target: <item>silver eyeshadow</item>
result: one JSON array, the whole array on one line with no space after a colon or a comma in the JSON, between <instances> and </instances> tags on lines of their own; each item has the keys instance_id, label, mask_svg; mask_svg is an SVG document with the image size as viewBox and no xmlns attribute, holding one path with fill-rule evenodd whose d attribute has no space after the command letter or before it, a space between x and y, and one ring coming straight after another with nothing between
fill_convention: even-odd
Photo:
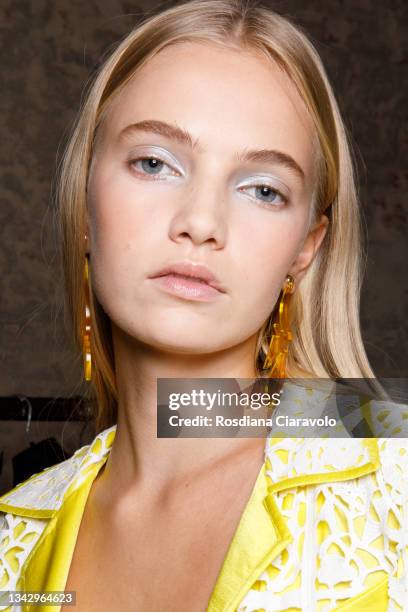
<instances>
[{"instance_id":1,"label":"silver eyeshadow","mask_svg":"<svg viewBox=\"0 0 408 612\"><path fill-rule=\"evenodd\" d=\"M154 157L156 153L158 158L171 166L185 178L185 173L174 156L165 149L164 148L152 145L150 146L141 146L132 150L129 156L130 160L133 158ZM246 178L244 182L239 184L238 187L248 187L260 184L264 184L272 188L276 188L283 191L282 192L284 196L289 197L289 188L277 176L261 173L251 174L251 178ZM179 178L173 176L167 177L165 178Z\"/></svg>"}]
</instances>

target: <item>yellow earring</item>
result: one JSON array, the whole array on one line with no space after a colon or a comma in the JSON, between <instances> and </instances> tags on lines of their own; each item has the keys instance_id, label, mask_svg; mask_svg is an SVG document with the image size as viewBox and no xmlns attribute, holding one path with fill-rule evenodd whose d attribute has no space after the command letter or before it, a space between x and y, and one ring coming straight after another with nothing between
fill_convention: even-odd
<instances>
[{"instance_id":1,"label":"yellow earring","mask_svg":"<svg viewBox=\"0 0 408 612\"><path fill-rule=\"evenodd\" d=\"M91 333L91 317L89 303L90 305L89 288L89 276L88 259L85 255L84 282L85 280L85 330L83 336L83 352L84 368L85 380L89 381L91 380L92 368L91 345L90 341Z\"/></svg>"},{"instance_id":2,"label":"yellow earring","mask_svg":"<svg viewBox=\"0 0 408 612\"><path fill-rule=\"evenodd\" d=\"M285 378L286 361L287 357L289 344L292 339L292 334L289 325L289 317L288 308L292 293L294 292L294 280L292 276L287 275L279 305L278 314L278 321L273 324L273 332L267 356L266 356L263 367L264 369L271 368L268 376L271 378Z\"/></svg>"}]
</instances>

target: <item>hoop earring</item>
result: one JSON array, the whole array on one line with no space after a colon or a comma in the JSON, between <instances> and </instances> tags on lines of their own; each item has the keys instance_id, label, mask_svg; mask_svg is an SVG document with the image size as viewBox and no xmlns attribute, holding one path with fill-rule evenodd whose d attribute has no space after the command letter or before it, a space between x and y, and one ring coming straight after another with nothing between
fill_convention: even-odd
<instances>
[{"instance_id":1,"label":"hoop earring","mask_svg":"<svg viewBox=\"0 0 408 612\"><path fill-rule=\"evenodd\" d=\"M83 356L85 380L90 382L92 373L92 362L90 338L91 336L91 318L90 311L89 275L88 259L85 255L84 279L85 283L85 328L83 336Z\"/></svg>"},{"instance_id":2,"label":"hoop earring","mask_svg":"<svg viewBox=\"0 0 408 612\"><path fill-rule=\"evenodd\" d=\"M278 321L273 324L273 333L268 352L265 359L263 367L265 369L271 368L268 376L271 378L285 378L286 362L289 344L293 337L289 325L289 317L288 308L292 293L294 292L294 280L291 275L287 275L279 305L278 314Z\"/></svg>"}]
</instances>

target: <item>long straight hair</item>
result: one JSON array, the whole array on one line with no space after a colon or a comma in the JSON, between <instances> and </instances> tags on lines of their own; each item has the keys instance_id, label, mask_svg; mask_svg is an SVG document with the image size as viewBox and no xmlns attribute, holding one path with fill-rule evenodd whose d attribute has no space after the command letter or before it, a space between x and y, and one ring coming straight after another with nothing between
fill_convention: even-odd
<instances>
[{"instance_id":1,"label":"long straight hair","mask_svg":"<svg viewBox=\"0 0 408 612\"><path fill-rule=\"evenodd\" d=\"M204 42L244 51L261 53L281 68L293 82L314 123L317 143L317 178L310 220L310 225L324 213L329 217L328 230L315 258L292 298L290 315L293 338L289 350L286 372L288 379L307 373L312 376L326 378L375 378L366 354L360 330L359 307L363 268L362 222L357 193L351 144L323 64L315 48L301 28L272 10L244 0L192 0L146 17L117 46L104 62L90 82L59 166L57 178L58 219L61 232L61 258L66 294L67 315L74 331L78 348L82 350L85 310L84 270L87 185L96 136L113 101L139 68L166 46L182 42ZM92 327L91 341L93 370L88 399L93 402L96 427L98 431L115 423L117 416L117 394L110 320L90 287L90 304ZM263 377L262 367L269 345L279 299L259 332L255 369Z\"/></svg>"}]
</instances>

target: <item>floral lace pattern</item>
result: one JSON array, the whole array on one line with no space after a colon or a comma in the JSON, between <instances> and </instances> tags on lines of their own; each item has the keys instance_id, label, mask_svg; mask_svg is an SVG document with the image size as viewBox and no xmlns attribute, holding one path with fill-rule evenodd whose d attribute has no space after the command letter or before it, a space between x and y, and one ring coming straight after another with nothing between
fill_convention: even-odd
<instances>
[{"instance_id":1,"label":"floral lace pattern","mask_svg":"<svg viewBox=\"0 0 408 612\"><path fill-rule=\"evenodd\" d=\"M273 518L286 524L293 539L273 558L250 587L237 608L238 612L268 612L305 610L309 612L328 612L388 578L389 612L408 611L408 439L370 439L340 438L335 440L314 438L276 438L268 437L265 446L265 470L268 492L272 495L278 516ZM65 496L84 482L92 466L109 454L116 432L115 425L100 433L91 444L81 448L69 459L34 475L0 499L0 590L14 590L24 565L40 538L49 520L60 508ZM22 612L19 606L5 608L0 605L2 611ZM35 515L35 511L44 512L43 516Z\"/></svg>"},{"instance_id":2,"label":"floral lace pattern","mask_svg":"<svg viewBox=\"0 0 408 612\"><path fill-rule=\"evenodd\" d=\"M0 498L0 503L4 503L24 509L36 508L37 509L54 511L60 508L63 498L75 477L77 476L76 484L80 485L86 474L86 468L101 460L109 451L114 438L116 425L98 434L91 445L86 445L77 450L72 457L33 475L25 481Z\"/></svg>"},{"instance_id":3,"label":"floral lace pattern","mask_svg":"<svg viewBox=\"0 0 408 612\"><path fill-rule=\"evenodd\" d=\"M7 504L27 512L34 510L55 512L59 509L68 490L72 486L80 486L90 466L99 461L108 453L114 438L116 425L99 434L90 445L86 445L77 450L71 458L35 474L0 498L0 504ZM39 539L48 523L48 518L36 518L32 516L26 516L2 511L0 515L0 590L16 590L18 580L23 566ZM0 604L0 610L6 612L21 612L22 608L16 605L4 607Z\"/></svg>"},{"instance_id":4,"label":"floral lace pattern","mask_svg":"<svg viewBox=\"0 0 408 612\"><path fill-rule=\"evenodd\" d=\"M381 469L361 477L342 482L317 484L312 487L285 488L275 493L275 501L293 537L286 549L268 566L247 594L238 608L239 612L298 610L325 612L334 609L343 602L359 595L388 575L389 611L408 611L408 439L382 439L378 441ZM267 453L268 473L273 489L277 479L289 475L295 477L301 469L316 473L325 469L342 470L352 454L352 461L357 465L362 456L355 440L336 440L336 452L322 440L271 440Z\"/></svg>"},{"instance_id":5,"label":"floral lace pattern","mask_svg":"<svg viewBox=\"0 0 408 612\"><path fill-rule=\"evenodd\" d=\"M5 590L16 590L17 581L20 574L20 570L43 531L48 521L18 516L9 513L5 514L0 513L0 591ZM0 610L12 610L16 612L21 610L21 606L5 607L0 605Z\"/></svg>"}]
</instances>

